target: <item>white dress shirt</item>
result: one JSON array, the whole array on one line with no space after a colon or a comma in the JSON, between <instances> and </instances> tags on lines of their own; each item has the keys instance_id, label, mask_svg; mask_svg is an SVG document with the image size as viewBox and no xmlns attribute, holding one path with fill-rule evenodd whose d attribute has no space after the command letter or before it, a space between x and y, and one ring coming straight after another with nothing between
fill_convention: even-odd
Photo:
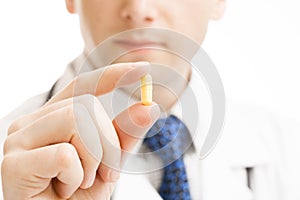
<instances>
[{"instance_id":1,"label":"white dress shirt","mask_svg":"<svg viewBox=\"0 0 300 200\"><path fill-rule=\"evenodd\" d=\"M192 199L199 200L217 200L221 199L230 200L295 200L300 199L300 194L298 187L300 182L299 161L300 150L299 145L299 125L291 120L277 118L260 108L247 106L235 103L227 103L227 109L225 124L220 138L212 152L204 159L199 159L199 153L211 120L211 106L208 94L204 84L193 73L190 81L190 85L198 102L199 116L199 126L192 146L184 155L184 161L186 168ZM112 199L129 199L133 200L144 199L155 200L161 199L157 191L160 185L162 176L162 170L144 174L122 173ZM44 93L27 101L14 111L0 121L0 134L3 142L10 123L18 117L29 113L37 109L45 103L48 93ZM70 64L62 76L58 81L54 89L54 95L74 78L80 69L83 57L81 56ZM184 98L191 98L183 93L178 104L173 107L170 113L174 114L183 120L189 129L194 129L192 121L187 115L181 116L180 102L184 102ZM139 157L134 163L143 163L160 162L159 158L148 159ZM104 105L110 102L112 98L109 94L99 98ZM109 116L113 117L119 111L107 109ZM141 141L136 150L144 148ZM125 95L121 92L117 95ZM116 110L122 110L122 106Z\"/></svg>"}]
</instances>

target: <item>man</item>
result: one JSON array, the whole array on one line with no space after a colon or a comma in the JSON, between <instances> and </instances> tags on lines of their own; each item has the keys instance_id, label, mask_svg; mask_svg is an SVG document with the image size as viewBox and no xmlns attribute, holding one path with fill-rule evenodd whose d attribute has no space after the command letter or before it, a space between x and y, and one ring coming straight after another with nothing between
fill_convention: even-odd
<instances>
[{"instance_id":1,"label":"man","mask_svg":"<svg viewBox=\"0 0 300 200\"><path fill-rule=\"evenodd\" d=\"M222 17L226 0L177 0L173 1L145 0L66 0L66 5L69 12L78 14L85 46L83 55L70 64L64 74L53 87L50 92L31 99L3 120L2 131L8 135L4 145L4 158L2 162L2 174L3 194L5 199L156 199L169 199L160 193L162 170L148 174L137 175L123 174L119 181L119 164L126 160L121 151L133 151L141 137L145 135L162 113L156 103L147 106L137 103L118 114L112 122L104 106L95 96L103 96L121 86L136 82L151 70L148 62L159 61L169 63L171 57L154 54L133 54L122 57L104 71L100 68L79 74L81 65L96 46L112 35L131 29L148 27L170 29L192 38L200 45L204 38L209 20L216 20ZM178 195L173 199L201 199L205 200L216 199L287 199L286 192L285 179L282 163L283 152L282 136L267 115L260 111L249 108L229 105L227 120L222 138L213 153L202 161L197 158L197 143L184 156L188 182L188 194L182 197ZM157 103L162 104L164 108L171 109L178 99L168 98L155 99ZM179 68L174 69L188 81L192 72L190 67ZM99 126L101 130L101 140L97 137ZM103 134L108 141L103 141Z\"/></svg>"}]
</instances>

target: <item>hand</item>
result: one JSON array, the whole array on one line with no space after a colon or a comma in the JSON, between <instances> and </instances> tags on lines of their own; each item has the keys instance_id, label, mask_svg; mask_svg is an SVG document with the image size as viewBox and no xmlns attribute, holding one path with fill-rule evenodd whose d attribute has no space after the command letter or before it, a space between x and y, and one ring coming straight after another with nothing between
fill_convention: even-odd
<instances>
[{"instance_id":1,"label":"hand","mask_svg":"<svg viewBox=\"0 0 300 200\"><path fill-rule=\"evenodd\" d=\"M139 137L143 137L148 130L159 117L160 113L158 105L144 106L139 103L132 106L123 111L112 121L110 120L101 104L96 97L112 91L116 88L136 82L149 71L149 64L144 62L138 63L128 63L112 65L104 69L99 69L79 75L40 109L33 113L22 117L13 122L8 131L8 136L4 145L4 158L2 162L2 173L3 193L5 199L88 199L110 199L115 184L119 177L119 170L124 159L122 155L122 150L129 151L134 147Z\"/></svg>"}]
</instances>

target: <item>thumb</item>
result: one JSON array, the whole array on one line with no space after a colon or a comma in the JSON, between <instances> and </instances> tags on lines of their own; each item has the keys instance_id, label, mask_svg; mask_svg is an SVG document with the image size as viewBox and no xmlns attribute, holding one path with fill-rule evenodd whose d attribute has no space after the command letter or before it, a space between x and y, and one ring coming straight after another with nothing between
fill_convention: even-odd
<instances>
[{"instance_id":1,"label":"thumb","mask_svg":"<svg viewBox=\"0 0 300 200\"><path fill-rule=\"evenodd\" d=\"M116 181L119 177L119 172L122 165L126 159L124 152L131 151L136 144L139 140L143 139L148 130L151 128L155 121L159 118L160 114L160 109L157 104L153 104L149 106L145 106L139 103L133 105L127 109L123 111L113 120L113 124L117 133L122 152L121 165L121 166L116 166L111 163L101 163L100 167L99 167L98 171L103 181L108 182L112 182Z\"/></svg>"},{"instance_id":2,"label":"thumb","mask_svg":"<svg viewBox=\"0 0 300 200\"><path fill-rule=\"evenodd\" d=\"M159 107L156 103L149 106L145 106L141 103L137 103L122 112L114 119L113 124L117 132L120 142L122 150L130 151L140 139L143 139L148 130L149 130L159 117L161 112Z\"/></svg>"}]
</instances>

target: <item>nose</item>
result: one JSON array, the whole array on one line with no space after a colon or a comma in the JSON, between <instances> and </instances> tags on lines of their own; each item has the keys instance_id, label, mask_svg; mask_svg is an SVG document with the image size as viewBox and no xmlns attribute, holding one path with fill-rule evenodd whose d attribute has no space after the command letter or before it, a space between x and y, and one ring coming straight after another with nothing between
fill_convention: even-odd
<instances>
[{"instance_id":1,"label":"nose","mask_svg":"<svg viewBox=\"0 0 300 200\"><path fill-rule=\"evenodd\" d=\"M157 16L157 12L155 6L153 2L155 0L126 0L122 1L124 2L122 7L121 14L122 19L129 23L137 25L149 25L154 22Z\"/></svg>"}]
</instances>

